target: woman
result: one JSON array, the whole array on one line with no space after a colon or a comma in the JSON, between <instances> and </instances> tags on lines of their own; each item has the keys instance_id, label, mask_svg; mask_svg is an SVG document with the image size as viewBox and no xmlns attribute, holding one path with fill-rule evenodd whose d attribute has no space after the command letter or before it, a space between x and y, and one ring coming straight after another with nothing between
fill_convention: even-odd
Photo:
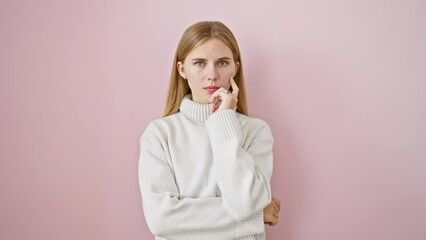
<instances>
[{"instance_id":1,"label":"woman","mask_svg":"<svg viewBox=\"0 0 426 240\"><path fill-rule=\"evenodd\" d=\"M156 240L163 239L203 240L214 239L223 240L227 239L254 240L264 239L265 224L273 225L277 223L280 204L278 199L272 197L270 185L273 163L272 149L273 139L269 126L261 120L248 117L241 59L238 45L231 31L221 22L199 22L189 27L183 35L178 45L173 64L167 101L163 118L151 122L142 135L140 141L139 179L144 213L149 228Z\"/></svg>"}]
</instances>

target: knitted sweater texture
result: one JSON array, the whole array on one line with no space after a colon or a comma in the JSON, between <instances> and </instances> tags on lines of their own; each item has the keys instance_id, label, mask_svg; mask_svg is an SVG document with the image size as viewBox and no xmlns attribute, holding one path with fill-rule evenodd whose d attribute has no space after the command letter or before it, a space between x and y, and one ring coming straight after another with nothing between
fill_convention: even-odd
<instances>
[{"instance_id":1,"label":"knitted sweater texture","mask_svg":"<svg viewBox=\"0 0 426 240\"><path fill-rule=\"evenodd\" d=\"M246 116L233 110L224 110L211 114L210 105L197 103L191 100L191 95L187 95L181 103L179 112L163 118L152 121L145 130L140 139L139 180L143 210L148 227L157 240L265 240L265 226L263 220L263 209L271 202L271 192L270 183L273 167L273 138L269 127L264 121Z\"/></svg>"}]
</instances>

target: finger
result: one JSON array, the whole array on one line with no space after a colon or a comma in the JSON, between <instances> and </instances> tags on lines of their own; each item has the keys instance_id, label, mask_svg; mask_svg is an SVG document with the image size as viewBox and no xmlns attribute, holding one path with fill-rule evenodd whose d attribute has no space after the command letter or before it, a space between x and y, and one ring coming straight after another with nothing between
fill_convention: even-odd
<instances>
[{"instance_id":1,"label":"finger","mask_svg":"<svg viewBox=\"0 0 426 240\"><path fill-rule=\"evenodd\" d=\"M228 92L228 90L222 87L218 89L215 91L220 91L227 94Z\"/></svg>"},{"instance_id":2,"label":"finger","mask_svg":"<svg viewBox=\"0 0 426 240\"><path fill-rule=\"evenodd\" d=\"M216 105L212 105L211 110L212 114L213 113L217 110L217 106Z\"/></svg>"},{"instance_id":3,"label":"finger","mask_svg":"<svg viewBox=\"0 0 426 240\"><path fill-rule=\"evenodd\" d=\"M226 96L226 92L224 92L219 89L217 90L210 96L209 100L210 104L211 102L212 104L216 97L217 98L222 98L225 94Z\"/></svg>"},{"instance_id":4,"label":"finger","mask_svg":"<svg viewBox=\"0 0 426 240\"><path fill-rule=\"evenodd\" d=\"M224 101L226 97L227 99L228 97L228 91L224 88L222 87L218 89L211 95L209 99L209 102L218 106L220 106L222 101Z\"/></svg>"},{"instance_id":5,"label":"finger","mask_svg":"<svg viewBox=\"0 0 426 240\"><path fill-rule=\"evenodd\" d=\"M209 100L209 101L211 105L211 112L215 112L217 108L219 99L218 97L213 97L213 98Z\"/></svg>"},{"instance_id":6,"label":"finger","mask_svg":"<svg viewBox=\"0 0 426 240\"><path fill-rule=\"evenodd\" d=\"M215 91L209 98L209 102L212 103L213 103L216 98L217 98L218 95Z\"/></svg>"},{"instance_id":7,"label":"finger","mask_svg":"<svg viewBox=\"0 0 426 240\"><path fill-rule=\"evenodd\" d=\"M209 100L210 103L213 104L216 102L216 97L210 97Z\"/></svg>"},{"instance_id":8,"label":"finger","mask_svg":"<svg viewBox=\"0 0 426 240\"><path fill-rule=\"evenodd\" d=\"M279 209L280 209L280 205L281 203L279 199L274 197L272 197L272 200L277 204Z\"/></svg>"},{"instance_id":9,"label":"finger","mask_svg":"<svg viewBox=\"0 0 426 240\"><path fill-rule=\"evenodd\" d=\"M279 207L280 207L281 203L279 199L277 197L275 200Z\"/></svg>"},{"instance_id":10,"label":"finger","mask_svg":"<svg viewBox=\"0 0 426 240\"><path fill-rule=\"evenodd\" d=\"M280 209L279 205L275 202L274 203L273 201L272 206L275 207L279 210Z\"/></svg>"},{"instance_id":11,"label":"finger","mask_svg":"<svg viewBox=\"0 0 426 240\"><path fill-rule=\"evenodd\" d=\"M219 95L215 97L214 97L211 104L212 104L212 112L215 112L219 107L221 103L221 99Z\"/></svg>"},{"instance_id":12,"label":"finger","mask_svg":"<svg viewBox=\"0 0 426 240\"><path fill-rule=\"evenodd\" d=\"M220 96L216 96L213 100L213 102L216 106L217 105L219 104L221 100Z\"/></svg>"},{"instance_id":13,"label":"finger","mask_svg":"<svg viewBox=\"0 0 426 240\"><path fill-rule=\"evenodd\" d=\"M280 211L278 207L277 206L273 206L273 209L277 212L279 212Z\"/></svg>"},{"instance_id":14,"label":"finger","mask_svg":"<svg viewBox=\"0 0 426 240\"><path fill-rule=\"evenodd\" d=\"M274 226L278 224L278 220L276 220L274 221L272 226Z\"/></svg>"},{"instance_id":15,"label":"finger","mask_svg":"<svg viewBox=\"0 0 426 240\"><path fill-rule=\"evenodd\" d=\"M274 217L278 219L279 217L278 213L274 212L273 215Z\"/></svg>"},{"instance_id":16,"label":"finger","mask_svg":"<svg viewBox=\"0 0 426 240\"><path fill-rule=\"evenodd\" d=\"M224 102L224 97L226 97L228 93L228 91L224 88L218 88L220 89L216 90L217 94L215 96L213 100L216 104L220 105L223 100Z\"/></svg>"},{"instance_id":17,"label":"finger","mask_svg":"<svg viewBox=\"0 0 426 240\"><path fill-rule=\"evenodd\" d=\"M230 77L230 82L233 90L232 94L234 97L238 97L239 89L236 83L233 78L233 76Z\"/></svg>"}]
</instances>

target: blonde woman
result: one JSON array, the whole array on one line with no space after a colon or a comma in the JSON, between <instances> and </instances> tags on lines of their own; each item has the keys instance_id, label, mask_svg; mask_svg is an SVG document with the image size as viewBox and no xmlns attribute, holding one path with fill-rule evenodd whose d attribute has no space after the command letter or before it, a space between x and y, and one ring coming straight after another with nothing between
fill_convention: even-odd
<instances>
[{"instance_id":1,"label":"blonde woman","mask_svg":"<svg viewBox=\"0 0 426 240\"><path fill-rule=\"evenodd\" d=\"M166 106L163 117L151 122L145 130L140 140L139 181L145 219L156 240L164 239L171 240L225 240L229 239L250 240L265 240L265 223L272 226L277 224L280 207L279 199L272 197L270 183L273 167L273 138L269 127L264 121L248 116L242 64L238 45L232 32L221 22L199 22L189 27L184 33L178 45L173 64Z\"/></svg>"}]
</instances>

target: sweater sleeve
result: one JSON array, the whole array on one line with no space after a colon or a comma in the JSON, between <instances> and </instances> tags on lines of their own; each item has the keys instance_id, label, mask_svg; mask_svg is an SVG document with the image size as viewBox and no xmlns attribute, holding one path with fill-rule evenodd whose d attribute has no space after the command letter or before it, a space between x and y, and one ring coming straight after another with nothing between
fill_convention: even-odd
<instances>
[{"instance_id":1,"label":"sweater sleeve","mask_svg":"<svg viewBox=\"0 0 426 240\"><path fill-rule=\"evenodd\" d=\"M206 126L208 131L212 147L214 159L213 168L214 175L218 185L222 193L223 203L223 207L230 216L237 221L240 221L248 218L256 212L267 206L271 201L271 190L270 183L272 175L273 165L273 138L269 127L265 122L258 119L250 119L247 136L243 136L243 132L234 110L224 110L219 112L212 114L206 122Z\"/></svg>"},{"instance_id":2,"label":"sweater sleeve","mask_svg":"<svg viewBox=\"0 0 426 240\"><path fill-rule=\"evenodd\" d=\"M167 159L165 152L164 134L160 132L158 128L150 124L140 139L139 182L142 198L142 204L145 217L148 226L150 230L154 235L170 240L197 240L201 239L212 240L235 239L239 238L243 239L246 236L264 233L263 210L255 212L247 219L238 222L229 216L223 207L223 197L184 198L180 198L178 188L175 182L172 165Z\"/></svg>"}]
</instances>

